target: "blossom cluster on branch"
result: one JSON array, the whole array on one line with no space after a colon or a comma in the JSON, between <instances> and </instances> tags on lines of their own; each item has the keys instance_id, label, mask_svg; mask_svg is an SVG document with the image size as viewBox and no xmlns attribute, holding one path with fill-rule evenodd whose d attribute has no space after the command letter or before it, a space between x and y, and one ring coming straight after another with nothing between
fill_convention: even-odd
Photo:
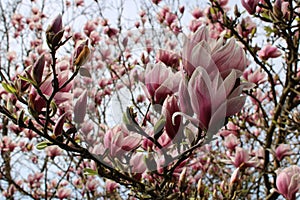
<instances>
[{"instance_id":1,"label":"blossom cluster on branch","mask_svg":"<svg viewBox=\"0 0 300 200\"><path fill-rule=\"evenodd\" d=\"M0 36L5 39L1 43L0 68L1 85L0 92L1 133L0 138L0 190L3 197L10 199L28 198L37 199L148 199L297 199L300 186L299 168L300 82L300 71L298 66L299 40L300 2L293 0L241 0L239 5L230 6L229 0L208 0L208 4L187 6L185 1L142 1L135 4L138 12L136 16L125 14L132 5L128 1L114 0L112 5L105 1L81 0L49 3L33 0L33 1L0 3ZM53 5L58 10L57 15L52 17Z\"/></svg>"}]
</instances>

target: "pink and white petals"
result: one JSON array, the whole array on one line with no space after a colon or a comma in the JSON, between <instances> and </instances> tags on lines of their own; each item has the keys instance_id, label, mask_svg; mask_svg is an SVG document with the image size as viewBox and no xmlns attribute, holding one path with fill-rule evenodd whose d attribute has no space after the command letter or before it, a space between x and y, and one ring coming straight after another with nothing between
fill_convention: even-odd
<instances>
[{"instance_id":1,"label":"pink and white petals","mask_svg":"<svg viewBox=\"0 0 300 200\"><path fill-rule=\"evenodd\" d=\"M288 200L296 200L296 193L298 193L300 186L300 167L296 165L292 165L282 170L278 170L277 175L276 183L277 189L277 191L281 194Z\"/></svg>"},{"instance_id":2,"label":"pink and white petals","mask_svg":"<svg viewBox=\"0 0 300 200\"><path fill-rule=\"evenodd\" d=\"M75 101L74 110L74 116L73 120L78 124L80 124L84 122L85 114L86 116L87 102L87 91L85 90L78 98L76 102Z\"/></svg>"}]
</instances>

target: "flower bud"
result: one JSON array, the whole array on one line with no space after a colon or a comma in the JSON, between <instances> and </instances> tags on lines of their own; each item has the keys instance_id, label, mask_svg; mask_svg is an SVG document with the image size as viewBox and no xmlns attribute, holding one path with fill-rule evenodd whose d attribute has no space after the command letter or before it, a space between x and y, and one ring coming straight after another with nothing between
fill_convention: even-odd
<instances>
[{"instance_id":1,"label":"flower bud","mask_svg":"<svg viewBox=\"0 0 300 200\"><path fill-rule=\"evenodd\" d=\"M61 135L63 130L63 126L65 121L66 115L66 113L62 114L64 115L61 115L57 121L53 130L54 135L57 136Z\"/></svg>"},{"instance_id":2,"label":"flower bud","mask_svg":"<svg viewBox=\"0 0 300 200\"><path fill-rule=\"evenodd\" d=\"M75 50L73 58L73 64L78 68L86 63L89 58L90 52L90 50L88 46L88 40L85 40L78 44Z\"/></svg>"},{"instance_id":3,"label":"flower bud","mask_svg":"<svg viewBox=\"0 0 300 200\"><path fill-rule=\"evenodd\" d=\"M247 11L248 13L252 15L253 14L256 12L256 8L259 2L259 0L242 0L241 2L243 6Z\"/></svg>"},{"instance_id":4,"label":"flower bud","mask_svg":"<svg viewBox=\"0 0 300 200\"><path fill-rule=\"evenodd\" d=\"M63 28L62 27L62 16L60 15L58 15L53 21L51 25L49 25L46 31L46 35L47 43L50 48L53 48L57 46L61 40L63 36L64 32Z\"/></svg>"},{"instance_id":5,"label":"flower bud","mask_svg":"<svg viewBox=\"0 0 300 200\"><path fill-rule=\"evenodd\" d=\"M270 58L276 58L280 56L281 54L280 50L278 50L278 48L274 46L272 46L269 44L265 46L258 52L258 56L263 60L266 60Z\"/></svg>"},{"instance_id":6,"label":"flower bud","mask_svg":"<svg viewBox=\"0 0 300 200\"><path fill-rule=\"evenodd\" d=\"M45 57L43 54L42 57L41 55L35 63L34 62L33 68L31 72L32 73L31 76L33 79L37 84L38 86L41 83L44 69L45 63Z\"/></svg>"},{"instance_id":7,"label":"flower bud","mask_svg":"<svg viewBox=\"0 0 300 200\"><path fill-rule=\"evenodd\" d=\"M178 104L178 100L175 96L171 95L173 96L168 96L165 100L163 104L162 112L164 115L166 119L165 128L166 132L170 139L174 139L178 132L180 128L182 117L178 115L173 119L173 114L180 111L179 108Z\"/></svg>"}]
</instances>

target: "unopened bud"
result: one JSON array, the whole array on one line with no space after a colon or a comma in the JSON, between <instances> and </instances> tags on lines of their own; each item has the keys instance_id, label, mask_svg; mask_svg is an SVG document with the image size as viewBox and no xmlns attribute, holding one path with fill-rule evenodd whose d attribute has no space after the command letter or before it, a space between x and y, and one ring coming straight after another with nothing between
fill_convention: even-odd
<instances>
[{"instance_id":1,"label":"unopened bud","mask_svg":"<svg viewBox=\"0 0 300 200\"><path fill-rule=\"evenodd\" d=\"M234 14L236 17L240 17L241 14L240 13L236 4L234 7Z\"/></svg>"},{"instance_id":2,"label":"unopened bud","mask_svg":"<svg viewBox=\"0 0 300 200\"><path fill-rule=\"evenodd\" d=\"M65 121L66 115L66 113L62 114L64 115L61 115L57 121L53 130L54 135L57 136L61 135L63 130L63 126Z\"/></svg>"},{"instance_id":3,"label":"unopened bud","mask_svg":"<svg viewBox=\"0 0 300 200\"><path fill-rule=\"evenodd\" d=\"M278 19L282 18L283 14L281 8L282 4L281 0L276 0L273 7L273 12L277 19Z\"/></svg>"},{"instance_id":4,"label":"unopened bud","mask_svg":"<svg viewBox=\"0 0 300 200\"><path fill-rule=\"evenodd\" d=\"M88 40L84 41L81 41L83 42L79 43L75 49L74 55L73 58L74 62L72 63L78 68L86 63L89 58L90 54L90 50L88 46Z\"/></svg>"},{"instance_id":5,"label":"unopened bud","mask_svg":"<svg viewBox=\"0 0 300 200\"><path fill-rule=\"evenodd\" d=\"M46 31L46 35L47 43L50 48L56 47L58 45L62 38L64 33L64 31L62 27L62 16L60 15L58 15L48 27Z\"/></svg>"},{"instance_id":6,"label":"unopened bud","mask_svg":"<svg viewBox=\"0 0 300 200\"><path fill-rule=\"evenodd\" d=\"M32 73L31 76L33 79L37 84L38 86L41 83L44 69L45 63L45 59L44 55L43 55L38 58L38 60L34 63L31 73Z\"/></svg>"}]
</instances>

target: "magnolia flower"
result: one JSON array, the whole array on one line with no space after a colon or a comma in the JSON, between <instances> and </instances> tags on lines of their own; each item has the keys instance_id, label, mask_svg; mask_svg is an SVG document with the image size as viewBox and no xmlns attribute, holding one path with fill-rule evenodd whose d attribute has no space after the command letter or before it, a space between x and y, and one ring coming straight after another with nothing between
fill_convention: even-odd
<instances>
[{"instance_id":1,"label":"magnolia flower","mask_svg":"<svg viewBox=\"0 0 300 200\"><path fill-rule=\"evenodd\" d=\"M230 150L233 151L239 143L239 141L237 137L233 134L229 134L231 135L226 136L224 142L224 146Z\"/></svg>"},{"instance_id":2,"label":"magnolia flower","mask_svg":"<svg viewBox=\"0 0 300 200\"><path fill-rule=\"evenodd\" d=\"M145 85L147 90L145 91L148 97L154 104L158 104L162 105L164 101L168 95L171 95L178 90L179 81L180 81L179 77L179 73L175 74L172 72L171 68L167 68L163 63L160 62L154 65L149 64L146 69L145 76Z\"/></svg>"},{"instance_id":3,"label":"magnolia flower","mask_svg":"<svg viewBox=\"0 0 300 200\"><path fill-rule=\"evenodd\" d=\"M300 186L300 167L295 165L293 165L277 172L277 175L276 184L278 192L284 196L287 200L296 200L296 194L299 190Z\"/></svg>"},{"instance_id":4,"label":"magnolia flower","mask_svg":"<svg viewBox=\"0 0 300 200\"><path fill-rule=\"evenodd\" d=\"M88 39L84 41L81 41L77 44L75 49L74 51L73 60L73 64L78 68L83 65L88 61L90 54L90 50L88 46Z\"/></svg>"},{"instance_id":5,"label":"magnolia flower","mask_svg":"<svg viewBox=\"0 0 300 200\"><path fill-rule=\"evenodd\" d=\"M256 12L256 8L260 0L241 0L242 6L246 9L248 13L252 15L253 14Z\"/></svg>"},{"instance_id":6,"label":"magnolia flower","mask_svg":"<svg viewBox=\"0 0 300 200\"><path fill-rule=\"evenodd\" d=\"M53 129L53 132L55 136L58 136L62 134L64 122L65 122L66 114L65 112L64 114L59 117Z\"/></svg>"},{"instance_id":7,"label":"magnolia flower","mask_svg":"<svg viewBox=\"0 0 300 200\"><path fill-rule=\"evenodd\" d=\"M104 137L104 147L108 149L112 157L118 157L124 154L128 151L130 151L135 148L140 144L141 138L138 134L133 132L129 132L125 127L121 125L118 125L113 128L107 131Z\"/></svg>"},{"instance_id":8,"label":"magnolia flower","mask_svg":"<svg viewBox=\"0 0 300 200\"><path fill-rule=\"evenodd\" d=\"M172 139L176 136L179 130L181 123L181 116L176 116L173 122L172 117L175 112L179 112L179 110L178 101L176 97L172 95L173 96L168 96L165 100L163 105L162 112L166 119L165 128L167 135Z\"/></svg>"},{"instance_id":9,"label":"magnolia flower","mask_svg":"<svg viewBox=\"0 0 300 200\"><path fill-rule=\"evenodd\" d=\"M179 65L179 59L178 55L174 54L176 53L170 52L163 50L160 49L157 55L156 56L157 61L161 61L162 62L167 66L169 66L176 69Z\"/></svg>"},{"instance_id":10,"label":"magnolia flower","mask_svg":"<svg viewBox=\"0 0 300 200\"><path fill-rule=\"evenodd\" d=\"M262 83L266 81L266 74L263 72L261 72L261 68L260 70L259 68L254 71L251 69L247 70L243 73L243 77L249 82L256 84L258 84Z\"/></svg>"},{"instance_id":11,"label":"magnolia flower","mask_svg":"<svg viewBox=\"0 0 300 200\"><path fill-rule=\"evenodd\" d=\"M225 117L230 116L240 111L243 106L245 102L246 96L241 96L242 90L248 85L244 84L236 85L236 81L240 74L236 70L232 70L230 74L226 78L223 82L220 73L215 73L214 77L210 77L205 69L199 66L195 71L187 84L181 83L179 90L180 107L182 112L186 117L192 121L192 123L204 130L210 132L208 136L210 137L214 134L224 125ZM185 101L184 98L189 99L189 101ZM196 115L194 118L192 112ZM190 113L184 113L185 111Z\"/></svg>"},{"instance_id":12,"label":"magnolia flower","mask_svg":"<svg viewBox=\"0 0 300 200\"><path fill-rule=\"evenodd\" d=\"M203 67L210 75L219 71L224 79L233 69L241 71L245 69L247 60L244 52L242 48L236 44L236 39L232 38L226 41L222 38L218 39L217 41L209 37L208 29L206 27L202 27L190 38L185 41L182 55L183 63L183 67L188 76L192 76L192 75L196 68Z\"/></svg>"},{"instance_id":13,"label":"magnolia flower","mask_svg":"<svg viewBox=\"0 0 300 200\"><path fill-rule=\"evenodd\" d=\"M191 38L186 38L184 43L182 55L183 67L188 76L191 76L196 67L200 66L204 67L207 66L202 63L197 63L193 62L193 57L192 53L196 45L200 43L201 42L209 40L209 36L207 28L206 28L203 26L197 30L198 31L194 33ZM208 56L207 57L208 53L204 48L204 52L200 51L197 52L200 60L204 62L207 60ZM203 49L198 49L201 50Z\"/></svg>"},{"instance_id":14,"label":"magnolia flower","mask_svg":"<svg viewBox=\"0 0 300 200\"><path fill-rule=\"evenodd\" d=\"M62 38L64 33L64 29L62 27L62 16L60 15L58 15L48 27L46 31L46 35L47 43L50 48L52 48L58 45Z\"/></svg>"},{"instance_id":15,"label":"magnolia flower","mask_svg":"<svg viewBox=\"0 0 300 200\"><path fill-rule=\"evenodd\" d=\"M289 7L289 2L287 2L280 0L276 0L274 3L273 10L274 15L275 13L276 18L280 18L288 16L287 15L289 10L288 5Z\"/></svg>"},{"instance_id":16,"label":"magnolia flower","mask_svg":"<svg viewBox=\"0 0 300 200\"><path fill-rule=\"evenodd\" d=\"M70 198L72 192L71 189L67 188L62 187L64 188L59 188L57 192L57 195L60 200L67 198Z\"/></svg>"},{"instance_id":17,"label":"magnolia flower","mask_svg":"<svg viewBox=\"0 0 300 200\"><path fill-rule=\"evenodd\" d=\"M35 83L39 85L41 83L44 69L45 63L45 58L44 54L38 58L34 64L31 71L31 76L35 82Z\"/></svg>"},{"instance_id":18,"label":"magnolia flower","mask_svg":"<svg viewBox=\"0 0 300 200\"><path fill-rule=\"evenodd\" d=\"M268 44L262 48L258 53L258 55L262 60L266 60L270 58L276 58L280 56L281 54L281 53L278 49L277 47L272 46L269 44Z\"/></svg>"},{"instance_id":19,"label":"magnolia flower","mask_svg":"<svg viewBox=\"0 0 300 200\"><path fill-rule=\"evenodd\" d=\"M286 156L292 155L293 153L293 152L290 147L290 145L286 144L280 144L276 149L275 151L275 155L277 160L280 161Z\"/></svg>"},{"instance_id":20,"label":"magnolia flower","mask_svg":"<svg viewBox=\"0 0 300 200\"><path fill-rule=\"evenodd\" d=\"M54 146L49 146L45 149L46 151L47 156L48 156L52 159L53 159L57 156L61 155L62 151L62 149L61 149L56 145L52 145Z\"/></svg>"},{"instance_id":21,"label":"magnolia flower","mask_svg":"<svg viewBox=\"0 0 300 200\"><path fill-rule=\"evenodd\" d=\"M112 193L116 191L116 190L119 186L119 184L113 181L108 179L109 180L106 180L105 184L106 192L108 193Z\"/></svg>"},{"instance_id":22,"label":"magnolia flower","mask_svg":"<svg viewBox=\"0 0 300 200\"><path fill-rule=\"evenodd\" d=\"M257 27L256 23L253 22L251 18L252 17L247 16L246 18L242 18L241 24L240 22L237 26L237 30L239 34L245 38L248 38L249 34L250 36L253 35L256 31L256 27Z\"/></svg>"},{"instance_id":23,"label":"magnolia flower","mask_svg":"<svg viewBox=\"0 0 300 200\"><path fill-rule=\"evenodd\" d=\"M249 155L248 151L240 147L236 147L235 152L235 156L231 156L230 158L232 163L236 168L247 167L253 167L257 165L258 163L258 161L254 158L249 159Z\"/></svg>"},{"instance_id":24,"label":"magnolia flower","mask_svg":"<svg viewBox=\"0 0 300 200\"><path fill-rule=\"evenodd\" d=\"M192 11L192 13L193 17L197 19L198 19L203 16L203 11L199 9L201 8L198 7L196 8Z\"/></svg>"}]
</instances>

